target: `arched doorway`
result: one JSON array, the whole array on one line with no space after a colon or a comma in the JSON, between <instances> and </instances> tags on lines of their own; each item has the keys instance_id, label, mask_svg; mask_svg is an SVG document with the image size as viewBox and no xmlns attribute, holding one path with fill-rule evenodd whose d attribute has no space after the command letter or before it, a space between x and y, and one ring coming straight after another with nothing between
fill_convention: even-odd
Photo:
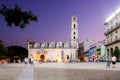
<instances>
[{"instance_id":1,"label":"arched doorway","mask_svg":"<svg viewBox=\"0 0 120 80\"><path fill-rule=\"evenodd\" d=\"M44 61L45 57L44 55L40 55L40 60L43 61Z\"/></svg>"},{"instance_id":2,"label":"arched doorway","mask_svg":"<svg viewBox=\"0 0 120 80\"><path fill-rule=\"evenodd\" d=\"M109 50L110 49L107 49L107 55L106 53L108 59L109 57L110 59Z\"/></svg>"},{"instance_id":3,"label":"arched doorway","mask_svg":"<svg viewBox=\"0 0 120 80\"><path fill-rule=\"evenodd\" d=\"M118 46L116 46L114 52L114 57L115 55L118 61L120 57L120 52Z\"/></svg>"},{"instance_id":4,"label":"arched doorway","mask_svg":"<svg viewBox=\"0 0 120 80\"><path fill-rule=\"evenodd\" d=\"M67 59L69 59L69 56L67 54Z\"/></svg>"},{"instance_id":5,"label":"arched doorway","mask_svg":"<svg viewBox=\"0 0 120 80\"><path fill-rule=\"evenodd\" d=\"M114 48L118 50L119 49L117 46Z\"/></svg>"},{"instance_id":6,"label":"arched doorway","mask_svg":"<svg viewBox=\"0 0 120 80\"><path fill-rule=\"evenodd\" d=\"M113 48L111 48L111 57L114 55L113 50Z\"/></svg>"}]
</instances>

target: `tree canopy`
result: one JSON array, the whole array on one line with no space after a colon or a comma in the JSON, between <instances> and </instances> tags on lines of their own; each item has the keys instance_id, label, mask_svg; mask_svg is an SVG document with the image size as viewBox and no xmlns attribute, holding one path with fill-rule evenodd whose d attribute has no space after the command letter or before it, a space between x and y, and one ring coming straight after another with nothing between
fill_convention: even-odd
<instances>
[{"instance_id":1,"label":"tree canopy","mask_svg":"<svg viewBox=\"0 0 120 80\"><path fill-rule=\"evenodd\" d=\"M8 7L3 4L1 9L0 10L0 14L4 16L5 20L6 21L8 26L11 27L13 26L13 23L16 27L20 27L22 29L26 28L26 27L29 23L33 21L37 21L37 16L36 16L30 11L26 12L28 11L22 11L20 7L16 4L13 9L8 8Z\"/></svg>"},{"instance_id":2,"label":"tree canopy","mask_svg":"<svg viewBox=\"0 0 120 80\"><path fill-rule=\"evenodd\" d=\"M120 57L120 51L118 47L116 47L113 53L113 56L116 56L118 60Z\"/></svg>"},{"instance_id":3,"label":"tree canopy","mask_svg":"<svg viewBox=\"0 0 120 80\"><path fill-rule=\"evenodd\" d=\"M3 45L5 44L0 43L0 59L2 59L6 58L7 48Z\"/></svg>"},{"instance_id":4,"label":"tree canopy","mask_svg":"<svg viewBox=\"0 0 120 80\"><path fill-rule=\"evenodd\" d=\"M19 59L20 58L22 60L26 57L28 56L28 50L26 48L19 46L14 45L16 46L11 46L7 47L8 52L7 55L10 60L11 58L12 63L13 61L13 59Z\"/></svg>"}]
</instances>

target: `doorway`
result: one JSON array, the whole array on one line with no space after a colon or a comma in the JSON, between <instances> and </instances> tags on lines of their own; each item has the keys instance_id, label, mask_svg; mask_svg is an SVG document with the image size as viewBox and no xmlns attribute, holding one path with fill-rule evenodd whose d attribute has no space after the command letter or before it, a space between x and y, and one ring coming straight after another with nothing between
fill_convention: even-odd
<instances>
[{"instance_id":1,"label":"doorway","mask_svg":"<svg viewBox=\"0 0 120 80\"><path fill-rule=\"evenodd\" d=\"M44 61L45 57L44 55L41 55L40 58L41 61Z\"/></svg>"}]
</instances>

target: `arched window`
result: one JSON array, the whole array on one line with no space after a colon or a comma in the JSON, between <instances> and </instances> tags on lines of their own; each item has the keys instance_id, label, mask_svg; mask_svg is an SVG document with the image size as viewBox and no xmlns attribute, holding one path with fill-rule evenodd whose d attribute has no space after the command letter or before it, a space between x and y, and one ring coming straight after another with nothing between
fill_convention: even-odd
<instances>
[{"instance_id":1,"label":"arched window","mask_svg":"<svg viewBox=\"0 0 120 80\"><path fill-rule=\"evenodd\" d=\"M74 28L75 30L76 26L74 23Z\"/></svg>"},{"instance_id":2,"label":"arched window","mask_svg":"<svg viewBox=\"0 0 120 80\"><path fill-rule=\"evenodd\" d=\"M76 34L74 31L74 36Z\"/></svg>"},{"instance_id":3,"label":"arched window","mask_svg":"<svg viewBox=\"0 0 120 80\"><path fill-rule=\"evenodd\" d=\"M49 44L49 48L55 48L55 42L50 42Z\"/></svg>"},{"instance_id":4,"label":"arched window","mask_svg":"<svg viewBox=\"0 0 120 80\"><path fill-rule=\"evenodd\" d=\"M75 35L74 38L75 40Z\"/></svg>"},{"instance_id":5,"label":"arched window","mask_svg":"<svg viewBox=\"0 0 120 80\"><path fill-rule=\"evenodd\" d=\"M73 19L76 20L75 16Z\"/></svg>"},{"instance_id":6,"label":"arched window","mask_svg":"<svg viewBox=\"0 0 120 80\"><path fill-rule=\"evenodd\" d=\"M65 44L64 42L64 48L69 48L70 46L70 42L66 42Z\"/></svg>"},{"instance_id":7,"label":"arched window","mask_svg":"<svg viewBox=\"0 0 120 80\"><path fill-rule=\"evenodd\" d=\"M62 48L63 44L62 42L57 42L57 48Z\"/></svg>"},{"instance_id":8,"label":"arched window","mask_svg":"<svg viewBox=\"0 0 120 80\"><path fill-rule=\"evenodd\" d=\"M46 42L45 42L41 44L41 48L47 48L48 47L48 43Z\"/></svg>"},{"instance_id":9,"label":"arched window","mask_svg":"<svg viewBox=\"0 0 120 80\"><path fill-rule=\"evenodd\" d=\"M117 40L117 36L115 36L115 40Z\"/></svg>"}]
</instances>

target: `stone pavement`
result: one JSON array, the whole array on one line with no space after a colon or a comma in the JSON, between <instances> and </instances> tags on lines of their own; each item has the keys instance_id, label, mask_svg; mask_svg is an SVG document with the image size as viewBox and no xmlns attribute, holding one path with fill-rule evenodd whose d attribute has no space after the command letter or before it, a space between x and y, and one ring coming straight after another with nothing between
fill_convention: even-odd
<instances>
[{"instance_id":1,"label":"stone pavement","mask_svg":"<svg viewBox=\"0 0 120 80\"><path fill-rule=\"evenodd\" d=\"M24 69L20 75L15 79L17 80L34 80L33 67L32 65L26 65L25 69Z\"/></svg>"},{"instance_id":2,"label":"stone pavement","mask_svg":"<svg viewBox=\"0 0 120 80\"><path fill-rule=\"evenodd\" d=\"M100 63L92 62L82 62L78 63L45 63L39 64L35 64L34 67L47 68L60 68L73 69L88 69L101 70L120 70L120 63L118 63L116 64L116 68L112 68L112 64L111 63L111 68L106 68L106 62L98 62Z\"/></svg>"},{"instance_id":3,"label":"stone pavement","mask_svg":"<svg viewBox=\"0 0 120 80\"><path fill-rule=\"evenodd\" d=\"M78 63L46 63L38 64L34 64L34 66L30 65L26 65L25 69L24 69L20 75L18 76L16 80L34 80L34 76L33 72L34 68L54 68L69 69L87 69L102 70L120 70L120 63L118 63L116 64L116 68L106 68L106 63L104 62L100 63L102 62L99 63L91 62L82 62Z\"/></svg>"}]
</instances>

